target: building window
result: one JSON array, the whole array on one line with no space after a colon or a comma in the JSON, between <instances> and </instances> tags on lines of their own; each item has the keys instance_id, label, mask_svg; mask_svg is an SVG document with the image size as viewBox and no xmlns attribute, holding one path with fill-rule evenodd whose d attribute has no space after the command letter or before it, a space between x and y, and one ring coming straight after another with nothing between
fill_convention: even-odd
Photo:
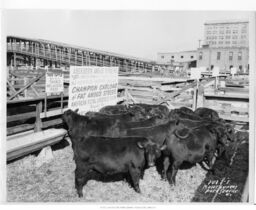
<instances>
[{"instance_id":1,"label":"building window","mask_svg":"<svg viewBox=\"0 0 256 210\"><path fill-rule=\"evenodd\" d=\"M193 57L195 56L190 56L191 59L195 58Z\"/></svg>"},{"instance_id":2,"label":"building window","mask_svg":"<svg viewBox=\"0 0 256 210\"><path fill-rule=\"evenodd\" d=\"M239 37L237 35L233 35L232 38L233 39L237 39Z\"/></svg>"},{"instance_id":3,"label":"building window","mask_svg":"<svg viewBox=\"0 0 256 210\"><path fill-rule=\"evenodd\" d=\"M238 52L238 60L241 61L242 59L242 52Z\"/></svg>"},{"instance_id":4,"label":"building window","mask_svg":"<svg viewBox=\"0 0 256 210\"><path fill-rule=\"evenodd\" d=\"M242 65L239 65L239 70L242 71Z\"/></svg>"},{"instance_id":5,"label":"building window","mask_svg":"<svg viewBox=\"0 0 256 210\"><path fill-rule=\"evenodd\" d=\"M226 30L226 34L231 34L231 30Z\"/></svg>"},{"instance_id":6,"label":"building window","mask_svg":"<svg viewBox=\"0 0 256 210\"><path fill-rule=\"evenodd\" d=\"M181 58L185 57L183 56L183 55L179 57Z\"/></svg>"},{"instance_id":7,"label":"building window","mask_svg":"<svg viewBox=\"0 0 256 210\"><path fill-rule=\"evenodd\" d=\"M246 29L242 29L241 32L241 33L245 34L243 33L247 33L247 30Z\"/></svg>"},{"instance_id":8,"label":"building window","mask_svg":"<svg viewBox=\"0 0 256 210\"><path fill-rule=\"evenodd\" d=\"M229 52L229 61L232 61L233 59L233 52Z\"/></svg>"},{"instance_id":9,"label":"building window","mask_svg":"<svg viewBox=\"0 0 256 210\"><path fill-rule=\"evenodd\" d=\"M217 60L220 60L221 56L221 52L217 52Z\"/></svg>"},{"instance_id":10,"label":"building window","mask_svg":"<svg viewBox=\"0 0 256 210\"><path fill-rule=\"evenodd\" d=\"M162 54L161 58L164 59L164 56Z\"/></svg>"},{"instance_id":11,"label":"building window","mask_svg":"<svg viewBox=\"0 0 256 210\"><path fill-rule=\"evenodd\" d=\"M225 44L230 44L230 41L226 41Z\"/></svg>"},{"instance_id":12,"label":"building window","mask_svg":"<svg viewBox=\"0 0 256 210\"><path fill-rule=\"evenodd\" d=\"M203 53L201 51L199 54L199 60L202 60L203 56Z\"/></svg>"},{"instance_id":13,"label":"building window","mask_svg":"<svg viewBox=\"0 0 256 210\"><path fill-rule=\"evenodd\" d=\"M233 42L231 43L236 45L237 43L237 41L231 41Z\"/></svg>"},{"instance_id":14,"label":"building window","mask_svg":"<svg viewBox=\"0 0 256 210\"><path fill-rule=\"evenodd\" d=\"M218 44L223 44L223 41L219 41Z\"/></svg>"}]
</instances>

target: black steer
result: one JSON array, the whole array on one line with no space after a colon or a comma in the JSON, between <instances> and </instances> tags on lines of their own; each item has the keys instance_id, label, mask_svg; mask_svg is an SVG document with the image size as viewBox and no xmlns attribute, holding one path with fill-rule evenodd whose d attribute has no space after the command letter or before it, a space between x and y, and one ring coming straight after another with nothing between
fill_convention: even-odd
<instances>
[{"instance_id":1,"label":"black steer","mask_svg":"<svg viewBox=\"0 0 256 210\"><path fill-rule=\"evenodd\" d=\"M64 122L68 127L68 133L70 137L74 137L93 136L107 136L111 137L113 135L113 131L118 128L117 127L117 122L118 124L119 120L110 118L106 120L104 120L100 118L92 118L85 116L80 115L74 111L70 110L66 110L68 111L65 111L62 117Z\"/></svg>"},{"instance_id":2,"label":"black steer","mask_svg":"<svg viewBox=\"0 0 256 210\"><path fill-rule=\"evenodd\" d=\"M134 104L129 106L129 110L132 110L137 109L141 110L142 114L146 115L150 117L158 116L163 118L167 118L169 113L169 110L166 106L162 105L155 105L139 103L140 104Z\"/></svg>"},{"instance_id":3,"label":"black steer","mask_svg":"<svg viewBox=\"0 0 256 210\"><path fill-rule=\"evenodd\" d=\"M99 112L105 114L122 114L128 112L128 110L127 106L123 105L110 105L106 106L100 109Z\"/></svg>"},{"instance_id":4,"label":"black steer","mask_svg":"<svg viewBox=\"0 0 256 210\"><path fill-rule=\"evenodd\" d=\"M171 163L167 171L167 178L170 184L175 184L175 178L178 170L180 166L184 161L188 162L192 164L201 163L206 159L208 160L209 164L209 169L212 170L213 161L214 159L214 155L216 150L217 138L216 133L209 131L206 127L202 126L202 127L192 130L188 129L188 133L182 135L176 130L172 135L170 139L169 137L166 143L167 145L166 151L170 152L170 157Z\"/></svg>"},{"instance_id":5,"label":"black steer","mask_svg":"<svg viewBox=\"0 0 256 210\"><path fill-rule=\"evenodd\" d=\"M201 107L199 108L198 108L193 112L197 115L202 118L210 119L214 121L219 120L220 118L218 114L215 110L209 108Z\"/></svg>"},{"instance_id":6,"label":"black steer","mask_svg":"<svg viewBox=\"0 0 256 210\"><path fill-rule=\"evenodd\" d=\"M156 143L158 145L164 145L167 140L172 134L175 130L180 128L179 121L177 120L173 121L170 121L166 123L160 125L149 127L139 128L135 128L124 130L120 132L120 136L136 136L145 137ZM168 159L169 153L162 153L164 154L163 158L164 158L163 166L164 168L162 171L162 178L165 179L166 177L166 172L168 165L169 167L169 163Z\"/></svg>"},{"instance_id":7,"label":"black steer","mask_svg":"<svg viewBox=\"0 0 256 210\"><path fill-rule=\"evenodd\" d=\"M129 121L133 122L143 120L144 118L145 117L140 114L141 113L135 114L131 112L127 112L120 114L106 114L98 112L90 112L92 111L88 112L84 115L90 118L96 118L104 120L113 119L115 119L126 122Z\"/></svg>"},{"instance_id":8,"label":"black steer","mask_svg":"<svg viewBox=\"0 0 256 210\"><path fill-rule=\"evenodd\" d=\"M157 116L146 120L134 122L130 122L120 121L117 126L121 129L119 130L126 130L132 128L137 128L148 127L155 126L161 124L166 123L166 120L158 117L159 116Z\"/></svg>"},{"instance_id":9,"label":"black steer","mask_svg":"<svg viewBox=\"0 0 256 210\"><path fill-rule=\"evenodd\" d=\"M149 167L154 165L155 159L159 157L161 153L160 150L165 148L164 147L160 148L155 144L145 138L141 137L112 138L104 137L88 137L81 140L75 139L73 148L74 152L74 156L76 165L75 174L75 186L77 190L79 197L83 196L82 190L87 181L94 178L97 174L101 174L105 176L110 176L114 174L125 174L130 175L132 182L134 188L136 192L140 193L139 180L144 169L147 164Z\"/></svg>"}]
</instances>

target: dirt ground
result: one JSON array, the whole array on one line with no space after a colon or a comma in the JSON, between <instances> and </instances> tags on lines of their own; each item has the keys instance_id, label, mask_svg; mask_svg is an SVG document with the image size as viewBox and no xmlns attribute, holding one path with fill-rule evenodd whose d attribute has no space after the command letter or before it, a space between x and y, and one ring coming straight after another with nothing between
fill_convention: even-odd
<instances>
[{"instance_id":1,"label":"dirt ground","mask_svg":"<svg viewBox=\"0 0 256 210\"><path fill-rule=\"evenodd\" d=\"M34 154L12 162L7 164L7 201L10 202L192 202L240 202L241 195L248 172L248 140L242 142L235 153L235 149L231 147L228 148L228 156L234 158L231 167L228 167L224 160L220 159L216 161L214 167L215 171L214 175L210 174L205 171L198 165L186 170L179 170L176 178L177 186L170 186L167 181L162 181L155 167L150 168L145 171L144 177L140 182L141 194L136 193L132 187L124 180L112 182L105 182L90 180L87 185L83 187L84 198L78 198L74 185L74 174L75 164L73 160L73 152L70 145L64 148L53 151L54 158L49 163L45 163L38 168L37 158Z\"/></svg>"}]
</instances>

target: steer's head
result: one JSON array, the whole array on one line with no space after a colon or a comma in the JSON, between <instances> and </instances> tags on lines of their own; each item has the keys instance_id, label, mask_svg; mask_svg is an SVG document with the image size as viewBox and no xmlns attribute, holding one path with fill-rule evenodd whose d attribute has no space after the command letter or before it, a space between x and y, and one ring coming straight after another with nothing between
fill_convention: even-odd
<instances>
[{"instance_id":1,"label":"steer's head","mask_svg":"<svg viewBox=\"0 0 256 210\"><path fill-rule=\"evenodd\" d=\"M139 148L144 149L145 153L146 161L149 167L151 167L155 165L155 160L161 156L161 151L165 149L166 149L167 146L165 144L161 146L152 142L153 141L141 141L137 143L137 144Z\"/></svg>"},{"instance_id":2,"label":"steer's head","mask_svg":"<svg viewBox=\"0 0 256 210\"><path fill-rule=\"evenodd\" d=\"M67 130L71 128L73 124L74 119L73 119L76 114L77 114L78 110L78 109L74 111L73 112L70 108L69 110L65 111L62 116L62 119L64 123L64 125L68 127Z\"/></svg>"}]
</instances>

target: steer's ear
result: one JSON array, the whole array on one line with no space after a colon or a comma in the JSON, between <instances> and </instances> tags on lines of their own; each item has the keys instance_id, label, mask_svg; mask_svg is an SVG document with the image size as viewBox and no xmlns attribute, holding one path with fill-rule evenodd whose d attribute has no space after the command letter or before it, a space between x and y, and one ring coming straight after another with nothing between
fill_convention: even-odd
<instances>
[{"instance_id":1,"label":"steer's ear","mask_svg":"<svg viewBox=\"0 0 256 210\"><path fill-rule=\"evenodd\" d=\"M176 127L178 125L179 125L180 122L178 118L175 122Z\"/></svg>"},{"instance_id":2,"label":"steer's ear","mask_svg":"<svg viewBox=\"0 0 256 210\"><path fill-rule=\"evenodd\" d=\"M78 107L75 111L74 109L74 112L78 113L79 109Z\"/></svg>"},{"instance_id":3,"label":"steer's ear","mask_svg":"<svg viewBox=\"0 0 256 210\"><path fill-rule=\"evenodd\" d=\"M142 149L145 147L145 143L141 142L137 142L138 147Z\"/></svg>"}]
</instances>

